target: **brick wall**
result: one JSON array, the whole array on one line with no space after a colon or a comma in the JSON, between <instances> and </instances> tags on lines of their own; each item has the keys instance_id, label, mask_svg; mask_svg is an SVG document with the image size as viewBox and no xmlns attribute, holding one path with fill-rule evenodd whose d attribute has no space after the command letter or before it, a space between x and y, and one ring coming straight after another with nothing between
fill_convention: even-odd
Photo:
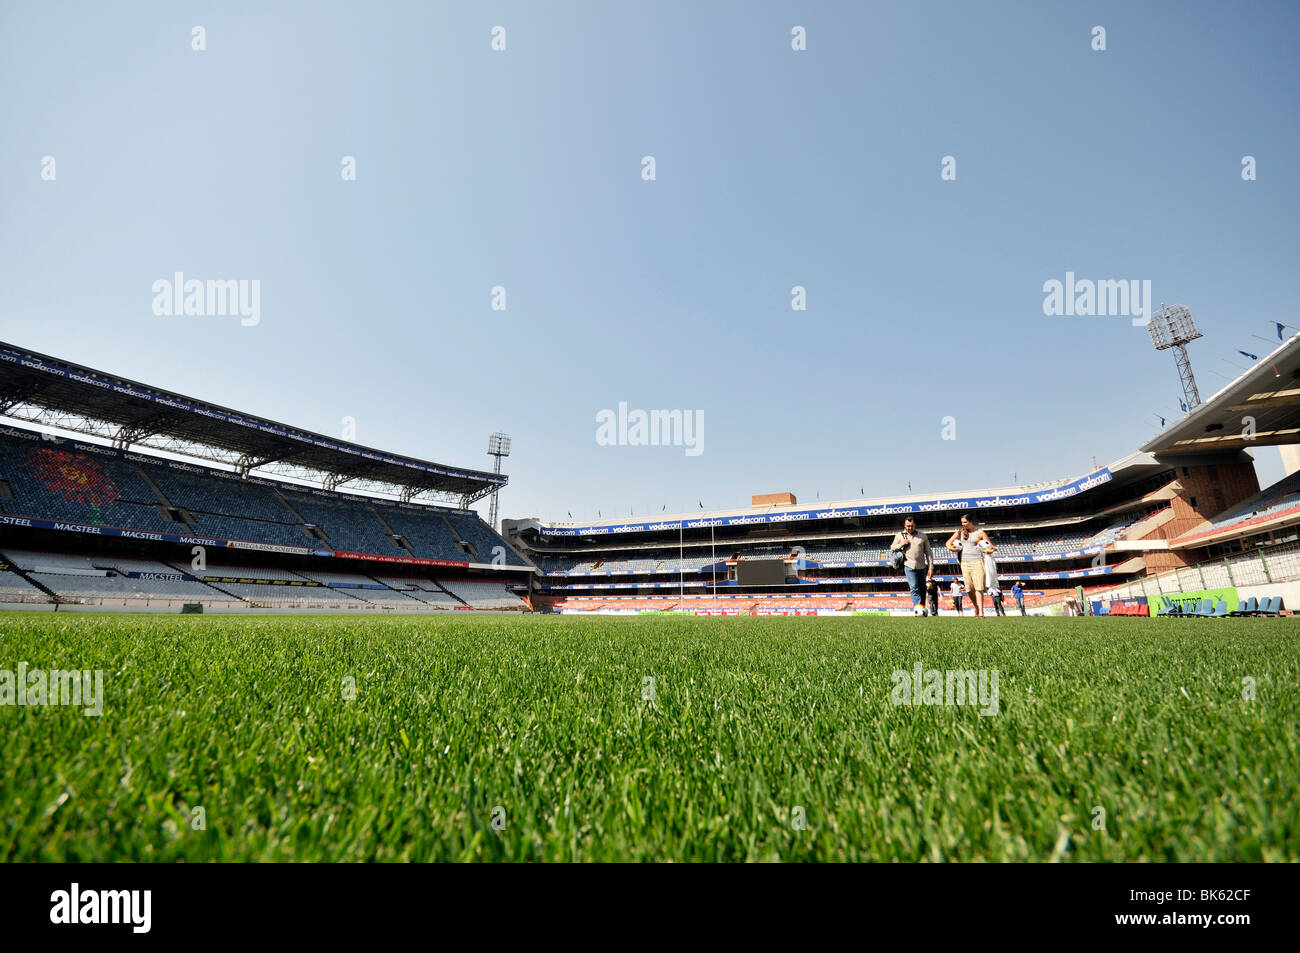
<instances>
[{"instance_id":1,"label":"brick wall","mask_svg":"<svg viewBox=\"0 0 1300 953\"><path fill-rule=\"evenodd\" d=\"M1171 502L1174 516L1151 534L1151 538L1173 539L1200 527L1219 514L1260 491L1253 463L1231 463L1229 464L1178 466L1176 478L1183 488ZM1150 551L1145 554L1146 573L1150 575L1202 561L1206 558L1203 548L1175 551Z\"/></svg>"}]
</instances>

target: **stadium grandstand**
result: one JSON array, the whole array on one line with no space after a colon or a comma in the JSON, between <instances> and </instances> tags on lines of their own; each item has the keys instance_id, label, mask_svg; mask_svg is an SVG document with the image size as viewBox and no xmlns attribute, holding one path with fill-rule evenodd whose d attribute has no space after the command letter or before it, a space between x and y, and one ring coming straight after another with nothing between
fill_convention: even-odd
<instances>
[{"instance_id":1,"label":"stadium grandstand","mask_svg":"<svg viewBox=\"0 0 1300 953\"><path fill-rule=\"evenodd\" d=\"M956 557L941 546L969 511L993 537L1001 589L1021 584L1031 613L1058 612L1071 600L1088 611L1134 613L1202 597L1225 601L1227 610L1264 595L1300 605L1300 338L1298 334L1129 456L1107 466L1049 483L799 505L793 493L754 495L749 506L638 521L558 522L536 518L504 520L500 535L470 508L506 483L505 475L443 465L348 443L7 345L0 345L0 602L39 607L78 605L126 610L175 611L198 604L208 611L275 610L421 612L480 609L610 613L673 612L712 614L900 614L912 610L901 573L888 565L889 542L907 515L932 538L945 615L954 610L945 588L960 575ZM1261 489L1252 456L1264 447L1279 447L1288 476Z\"/></svg>"},{"instance_id":2,"label":"stadium grandstand","mask_svg":"<svg viewBox=\"0 0 1300 953\"><path fill-rule=\"evenodd\" d=\"M534 565L478 517L471 505L506 485L506 475L439 464L369 448L173 393L6 344L0 344L0 601L33 609L81 605L106 609L173 611L368 611L527 610Z\"/></svg>"},{"instance_id":3,"label":"stadium grandstand","mask_svg":"<svg viewBox=\"0 0 1300 953\"><path fill-rule=\"evenodd\" d=\"M502 531L538 568L535 605L544 611L618 613L666 611L706 614L807 614L910 613L911 605L901 571L889 569L887 548L905 516L912 516L931 539L941 586L960 578L956 556L942 548L964 512L971 512L994 541L1001 589L1021 583L1031 612L1060 612L1068 603L1088 612L1142 614L1170 601L1217 598L1231 611L1247 598L1270 594L1300 606L1300 334L1259 360L1256 365L1133 453L1108 466L1054 483L800 505L792 493L755 495L749 507L685 514L641 522L614 520L579 523L532 519L504 520ZM1260 489L1252 452L1278 446L1288 475L1273 486ZM940 612L955 611L945 594Z\"/></svg>"}]
</instances>

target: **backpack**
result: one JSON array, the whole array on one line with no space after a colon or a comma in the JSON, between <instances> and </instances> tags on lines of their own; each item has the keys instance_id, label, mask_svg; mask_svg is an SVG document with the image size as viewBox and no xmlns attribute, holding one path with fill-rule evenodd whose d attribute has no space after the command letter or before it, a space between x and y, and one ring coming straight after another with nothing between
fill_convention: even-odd
<instances>
[{"instance_id":1,"label":"backpack","mask_svg":"<svg viewBox=\"0 0 1300 953\"><path fill-rule=\"evenodd\" d=\"M890 551L888 561L891 568L897 570L903 568L905 563L905 550Z\"/></svg>"}]
</instances>

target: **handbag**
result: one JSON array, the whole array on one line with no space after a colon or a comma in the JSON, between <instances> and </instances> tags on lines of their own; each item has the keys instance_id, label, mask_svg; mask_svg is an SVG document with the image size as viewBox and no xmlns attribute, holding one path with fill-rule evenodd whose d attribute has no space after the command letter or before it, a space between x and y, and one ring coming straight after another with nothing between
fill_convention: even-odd
<instances>
[{"instance_id":1,"label":"handbag","mask_svg":"<svg viewBox=\"0 0 1300 953\"><path fill-rule=\"evenodd\" d=\"M897 570L904 567L905 559L905 550L890 551L888 561L891 568Z\"/></svg>"}]
</instances>

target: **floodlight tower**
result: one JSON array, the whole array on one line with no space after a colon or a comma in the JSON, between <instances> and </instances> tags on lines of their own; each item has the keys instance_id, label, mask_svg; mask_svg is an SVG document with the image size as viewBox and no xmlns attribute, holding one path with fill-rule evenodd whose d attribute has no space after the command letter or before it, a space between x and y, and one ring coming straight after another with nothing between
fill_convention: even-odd
<instances>
[{"instance_id":1,"label":"floodlight tower","mask_svg":"<svg viewBox=\"0 0 1300 953\"><path fill-rule=\"evenodd\" d=\"M502 458L510 455L511 437L501 433L490 434L487 453L495 458L494 473L500 475ZM494 490L491 496L490 509L488 522L493 530L497 531L498 499L498 490Z\"/></svg>"},{"instance_id":2,"label":"floodlight tower","mask_svg":"<svg viewBox=\"0 0 1300 953\"><path fill-rule=\"evenodd\" d=\"M1161 307L1154 313L1148 325L1148 331L1154 347L1159 351L1175 348L1175 359L1188 411L1193 410L1201 402L1185 344L1203 336L1196 326L1190 310L1184 305L1165 306L1162 302Z\"/></svg>"}]
</instances>

